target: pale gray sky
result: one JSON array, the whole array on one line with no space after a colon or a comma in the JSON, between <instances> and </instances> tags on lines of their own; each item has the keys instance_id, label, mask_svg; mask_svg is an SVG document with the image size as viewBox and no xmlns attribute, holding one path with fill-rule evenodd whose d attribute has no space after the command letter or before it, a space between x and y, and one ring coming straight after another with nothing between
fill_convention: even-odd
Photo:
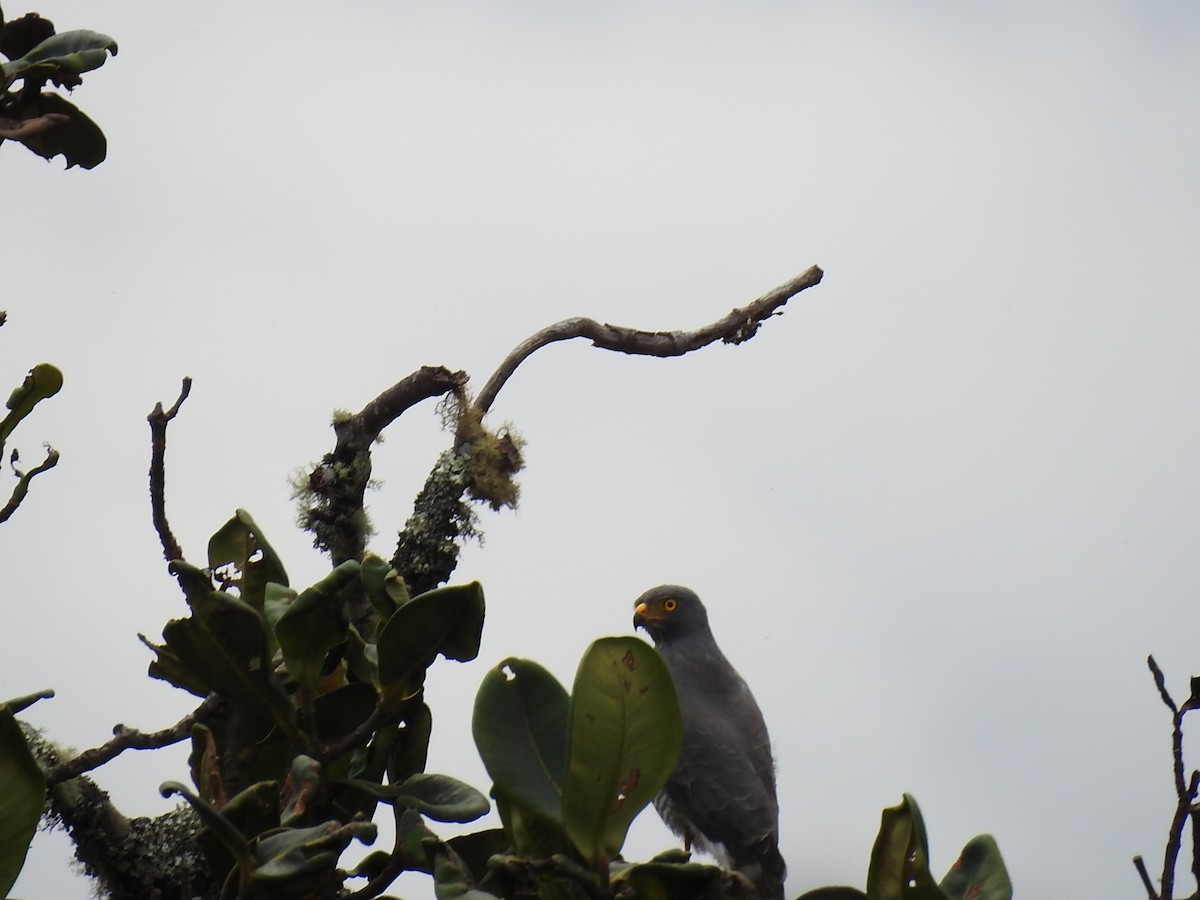
<instances>
[{"instance_id":1,"label":"pale gray sky","mask_svg":"<svg viewBox=\"0 0 1200 900\"><path fill-rule=\"evenodd\" d=\"M109 3L57 0L37 7L60 27L106 31L122 49L73 96L109 134L109 160L92 172L64 171L11 144L0 148L6 232L0 375L12 387L35 362L57 362L67 383L15 436L27 459L48 439L64 456L0 536L0 696L56 688L28 717L78 748L102 743L115 722L160 729L190 709L189 697L147 677L138 631L154 636L186 607L160 560L147 506L148 411L191 374L196 388L170 434L168 512L188 556L201 561L207 536L239 507L250 509L302 586L328 567L294 527L287 475L330 448L329 412L358 406L422 363L468 369L479 387L503 354L538 327L574 314L650 329L698 327L816 263L828 274L748 343L665 362L604 354L583 344L549 347L524 365L493 407L529 439L520 512L483 516L487 544L467 550L457 577L483 581L490 610L479 662L436 665L427 687L436 722L430 767L488 787L468 733L471 702L486 667L511 654L536 658L568 685L590 639L629 631L632 599L656 582L685 582L707 601L719 642L756 691L776 742L790 895L827 882L862 884L880 810L912 791L924 811L938 876L976 832L995 834L1020 896L1119 898L1141 894L1130 856L1159 860L1172 808L1168 722L1143 661L1153 651L1181 696L1200 659L1195 639L1200 593L1200 310L1193 272L1200 221L1200 5L1179 2L487 4ZM384 556L445 436L430 403L404 416L375 457L383 488L369 498ZM161 812L158 783L184 776L184 750L125 756L96 776L128 813ZM61 838L39 837L17 891L26 898L86 896ZM644 858L672 844L650 810L634 825L627 854ZM419 880L396 890L430 896Z\"/></svg>"}]
</instances>

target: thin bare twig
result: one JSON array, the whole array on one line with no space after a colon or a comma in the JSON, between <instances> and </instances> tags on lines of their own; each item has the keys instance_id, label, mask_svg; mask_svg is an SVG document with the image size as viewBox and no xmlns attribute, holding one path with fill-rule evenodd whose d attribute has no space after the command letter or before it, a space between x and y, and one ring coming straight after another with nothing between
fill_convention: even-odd
<instances>
[{"instance_id":1,"label":"thin bare twig","mask_svg":"<svg viewBox=\"0 0 1200 900\"><path fill-rule=\"evenodd\" d=\"M71 759L53 766L46 773L47 782L52 785L66 781L104 765L128 749L157 749L177 743L190 737L193 725L206 720L220 705L221 699L213 693L190 714L168 728L155 732L145 733L119 724L113 728L114 737L103 745L83 752Z\"/></svg>"},{"instance_id":2,"label":"thin bare twig","mask_svg":"<svg viewBox=\"0 0 1200 900\"><path fill-rule=\"evenodd\" d=\"M1162 900L1170 900L1173 896L1175 868L1182 841L1182 832L1190 806L1195 800L1200 783L1200 772L1193 771L1188 784L1180 794L1169 832L1168 842L1164 852L1164 865L1162 879Z\"/></svg>"},{"instance_id":3,"label":"thin bare twig","mask_svg":"<svg viewBox=\"0 0 1200 900\"><path fill-rule=\"evenodd\" d=\"M59 452L46 444L46 459L37 466L22 473L18 473L18 482L9 500L0 511L0 522L5 522L13 515L25 498L28 492L31 480L39 474L57 465L60 456Z\"/></svg>"},{"instance_id":4,"label":"thin bare twig","mask_svg":"<svg viewBox=\"0 0 1200 900\"><path fill-rule=\"evenodd\" d=\"M1148 900L1160 900L1156 892L1154 886L1143 859L1140 855L1133 856L1133 862L1143 883L1148 895Z\"/></svg>"},{"instance_id":5,"label":"thin bare twig","mask_svg":"<svg viewBox=\"0 0 1200 900\"><path fill-rule=\"evenodd\" d=\"M1165 705L1171 710L1173 714L1178 714L1179 710L1177 705L1170 696L1165 683L1165 676L1152 655L1147 657L1147 663L1152 673L1156 686Z\"/></svg>"},{"instance_id":6,"label":"thin bare twig","mask_svg":"<svg viewBox=\"0 0 1200 900\"><path fill-rule=\"evenodd\" d=\"M774 315L796 294L820 283L824 273L818 266L812 266L808 270L743 307L737 308L719 320L691 331L652 332L597 322L589 318L573 318L564 320L538 331L511 351L487 382L474 403L475 409L485 413L490 409L502 387L523 361L539 349L551 343L577 338L588 338L598 348L630 354L664 357L679 356L708 345L720 339L727 343L741 343L753 336L762 322Z\"/></svg>"},{"instance_id":7,"label":"thin bare twig","mask_svg":"<svg viewBox=\"0 0 1200 900\"><path fill-rule=\"evenodd\" d=\"M192 382L191 377L183 377L181 391L176 401L168 410L164 411L161 402L157 403L154 409L147 418L151 428L152 452L149 477L153 525L158 535L166 562L183 559L183 551L170 528L165 510L165 458L167 425L177 414L182 404L190 393Z\"/></svg>"}]
</instances>

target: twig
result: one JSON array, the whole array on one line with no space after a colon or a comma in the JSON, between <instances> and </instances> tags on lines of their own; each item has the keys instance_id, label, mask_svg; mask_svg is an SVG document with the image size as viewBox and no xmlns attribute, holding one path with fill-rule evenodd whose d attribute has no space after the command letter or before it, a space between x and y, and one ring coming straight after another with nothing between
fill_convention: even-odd
<instances>
[{"instance_id":1,"label":"twig","mask_svg":"<svg viewBox=\"0 0 1200 900\"><path fill-rule=\"evenodd\" d=\"M166 562L183 559L183 551L170 529L165 509L165 467L166 431L168 423L176 416L191 390L192 382L191 377L183 377L181 391L176 401L166 412L159 401L148 417L152 438L152 453L149 473L150 491L153 523L160 540Z\"/></svg>"},{"instance_id":2,"label":"twig","mask_svg":"<svg viewBox=\"0 0 1200 900\"><path fill-rule=\"evenodd\" d=\"M1156 686L1165 705L1171 710L1173 714L1178 714L1179 710L1177 705L1173 700L1168 692L1165 682L1165 676L1152 655L1147 657L1147 663L1152 673Z\"/></svg>"},{"instance_id":3,"label":"twig","mask_svg":"<svg viewBox=\"0 0 1200 900\"><path fill-rule=\"evenodd\" d=\"M177 743L188 738L195 723L205 721L222 702L216 694L212 694L195 710L174 725L156 732L146 733L119 724L113 728L114 737L103 745L80 753L72 759L50 767L46 774L47 782L53 785L73 778L104 765L128 749L157 749Z\"/></svg>"},{"instance_id":4,"label":"twig","mask_svg":"<svg viewBox=\"0 0 1200 900\"><path fill-rule=\"evenodd\" d=\"M1160 900L1155 890L1154 886L1143 859L1140 855L1133 856L1133 862L1143 883L1148 895L1148 900Z\"/></svg>"},{"instance_id":5,"label":"twig","mask_svg":"<svg viewBox=\"0 0 1200 900\"><path fill-rule=\"evenodd\" d=\"M517 346L502 362L481 391L474 404L476 409L485 414L490 409L500 390L522 362L539 349L551 343L577 338L588 338L599 348L628 354L667 357L682 355L710 344L719 339L727 343L740 343L752 337L761 323L779 311L795 294L820 283L824 273L818 266L812 266L808 270L743 307L735 309L721 319L693 331L651 332L620 326L599 323L589 318L570 318L542 329Z\"/></svg>"},{"instance_id":6,"label":"twig","mask_svg":"<svg viewBox=\"0 0 1200 900\"><path fill-rule=\"evenodd\" d=\"M1175 867L1181 844L1183 827L1191 803L1195 800L1200 781L1200 772L1194 771L1184 791L1180 793L1175 813L1173 817L1164 854L1164 864L1162 882L1162 897L1167 900L1173 897Z\"/></svg>"},{"instance_id":7,"label":"twig","mask_svg":"<svg viewBox=\"0 0 1200 900\"><path fill-rule=\"evenodd\" d=\"M0 511L0 522L6 522L13 514L26 497L32 478L45 471L54 467L59 462L59 453L47 444L45 447L47 455L45 460L37 466L22 473L18 473L18 482L9 500Z\"/></svg>"}]
</instances>

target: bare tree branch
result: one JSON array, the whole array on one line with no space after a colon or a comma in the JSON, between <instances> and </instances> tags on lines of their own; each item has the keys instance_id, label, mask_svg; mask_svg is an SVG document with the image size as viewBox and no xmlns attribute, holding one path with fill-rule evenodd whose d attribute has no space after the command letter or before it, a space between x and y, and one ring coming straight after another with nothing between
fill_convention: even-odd
<instances>
[{"instance_id":1,"label":"bare tree branch","mask_svg":"<svg viewBox=\"0 0 1200 900\"><path fill-rule=\"evenodd\" d=\"M347 560L362 558L369 530L363 512L364 495L371 475L370 448L385 428L411 407L424 400L462 389L468 378L464 372L452 372L442 367L422 367L384 391L357 413L339 418L334 423L336 445L296 488L302 502L301 524L315 534L315 546L329 552L335 566Z\"/></svg>"},{"instance_id":2,"label":"bare tree branch","mask_svg":"<svg viewBox=\"0 0 1200 900\"><path fill-rule=\"evenodd\" d=\"M152 452L149 474L150 490L153 523L161 544L166 562L183 559L183 551L170 529L165 510L165 461L167 425L178 413L181 406L190 393L192 382L191 377L183 377L180 395L169 410L164 411L161 402L157 403L154 409L147 418L151 428Z\"/></svg>"},{"instance_id":3,"label":"bare tree branch","mask_svg":"<svg viewBox=\"0 0 1200 900\"><path fill-rule=\"evenodd\" d=\"M0 511L0 522L5 522L13 515L28 493L30 482L35 476L57 465L60 456L58 452L47 444L45 447L47 456L43 462L31 469L18 473L18 482L9 500Z\"/></svg>"},{"instance_id":4,"label":"bare tree branch","mask_svg":"<svg viewBox=\"0 0 1200 900\"><path fill-rule=\"evenodd\" d=\"M818 266L812 266L808 270L743 307L736 308L719 320L692 331L652 332L599 323L589 318L570 318L542 329L517 346L500 364L474 402L474 407L482 412L489 411L500 390L522 362L540 348L552 343L577 338L588 338L598 348L630 354L664 357L679 356L711 344L719 339L727 343L739 344L752 337L761 323L777 313L796 294L820 283L824 273Z\"/></svg>"},{"instance_id":5,"label":"bare tree branch","mask_svg":"<svg viewBox=\"0 0 1200 900\"><path fill-rule=\"evenodd\" d=\"M1148 900L1159 900L1158 894L1155 890L1154 886L1143 859L1140 855L1133 856L1133 862L1136 868L1148 895Z\"/></svg>"},{"instance_id":6,"label":"bare tree branch","mask_svg":"<svg viewBox=\"0 0 1200 900\"><path fill-rule=\"evenodd\" d=\"M46 773L47 783L56 784L71 779L102 766L128 749L157 749L177 743L188 738L195 723L206 721L222 702L216 694L211 694L197 709L174 725L156 732L146 733L117 724L113 729L114 737L103 745L80 753L70 760L53 765Z\"/></svg>"}]
</instances>

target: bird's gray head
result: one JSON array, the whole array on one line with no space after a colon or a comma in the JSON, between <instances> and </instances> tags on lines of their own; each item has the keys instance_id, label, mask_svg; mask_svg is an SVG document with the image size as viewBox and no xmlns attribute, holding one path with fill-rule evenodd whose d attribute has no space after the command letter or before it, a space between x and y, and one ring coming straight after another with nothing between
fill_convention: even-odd
<instances>
[{"instance_id":1,"label":"bird's gray head","mask_svg":"<svg viewBox=\"0 0 1200 900\"><path fill-rule=\"evenodd\" d=\"M677 585L661 585L647 591L635 601L634 626L644 628L657 645L690 635L701 634L711 636L706 609L696 594L688 588Z\"/></svg>"}]
</instances>

